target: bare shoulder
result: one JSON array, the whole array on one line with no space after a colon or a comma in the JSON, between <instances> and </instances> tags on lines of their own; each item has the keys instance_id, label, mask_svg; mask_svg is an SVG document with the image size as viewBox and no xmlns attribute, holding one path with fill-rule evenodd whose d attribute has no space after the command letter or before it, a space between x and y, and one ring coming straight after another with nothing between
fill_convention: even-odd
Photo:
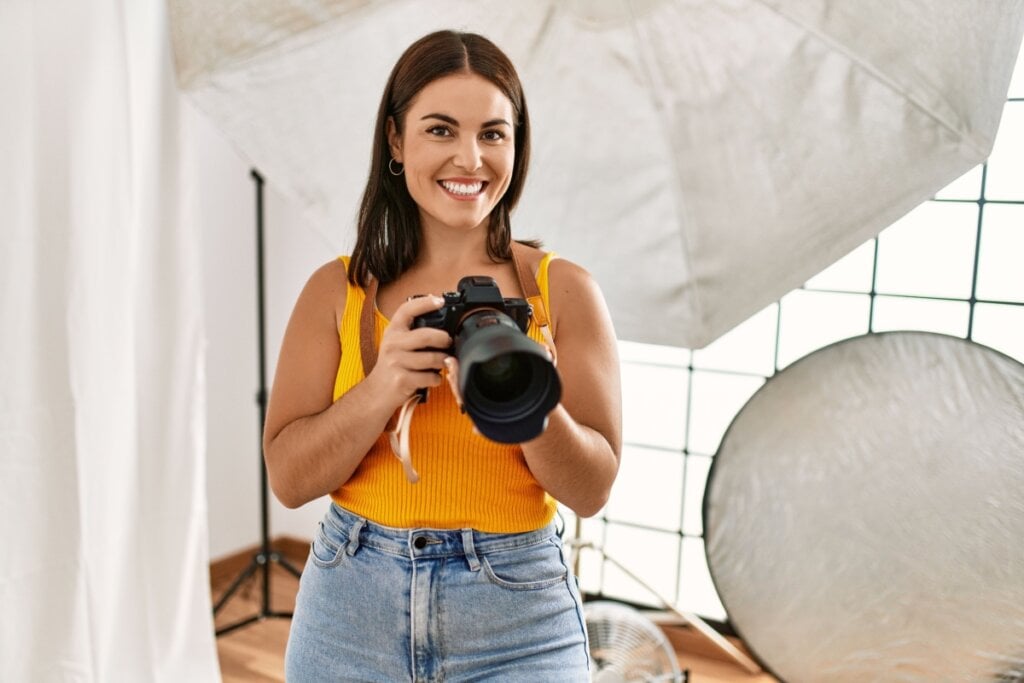
<instances>
[{"instance_id":1,"label":"bare shoulder","mask_svg":"<svg viewBox=\"0 0 1024 683\"><path fill-rule=\"evenodd\" d=\"M335 258L317 268L310 276L300 296L298 305L321 310L329 309L334 311L336 320L340 320L345 304L347 293L347 274L344 262L339 258Z\"/></svg>"},{"instance_id":2,"label":"bare shoulder","mask_svg":"<svg viewBox=\"0 0 1024 683\"><path fill-rule=\"evenodd\" d=\"M329 407L332 401L334 380L341 354L338 320L343 311L347 288L345 265L336 259L319 267L309 276L294 306L283 337L267 414L265 438L273 440L284 427L298 418L315 414Z\"/></svg>"},{"instance_id":3,"label":"bare shoulder","mask_svg":"<svg viewBox=\"0 0 1024 683\"><path fill-rule=\"evenodd\" d=\"M315 285L318 289L335 290L340 290L343 295L346 288L347 278L347 274L345 263L339 258L334 258L317 268L309 278L309 282Z\"/></svg>"},{"instance_id":4,"label":"bare shoulder","mask_svg":"<svg viewBox=\"0 0 1024 683\"><path fill-rule=\"evenodd\" d=\"M569 260L559 257L550 262L548 270L550 295L554 297L596 296L601 297L600 287L587 269Z\"/></svg>"},{"instance_id":5,"label":"bare shoulder","mask_svg":"<svg viewBox=\"0 0 1024 683\"><path fill-rule=\"evenodd\" d=\"M610 329L611 323L605 300L599 285L587 269L567 259L558 258L551 261L549 268L549 294L553 329L556 335L561 324L564 333L566 327L588 329Z\"/></svg>"}]
</instances>

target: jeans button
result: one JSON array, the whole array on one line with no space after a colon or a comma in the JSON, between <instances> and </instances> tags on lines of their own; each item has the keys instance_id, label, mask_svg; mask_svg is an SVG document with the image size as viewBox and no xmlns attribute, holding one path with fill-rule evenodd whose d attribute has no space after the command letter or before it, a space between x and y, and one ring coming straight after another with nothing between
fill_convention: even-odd
<instances>
[{"instance_id":1,"label":"jeans button","mask_svg":"<svg viewBox=\"0 0 1024 683\"><path fill-rule=\"evenodd\" d=\"M427 544L427 540L424 536L419 536L414 539L413 544L416 549L422 550Z\"/></svg>"}]
</instances>

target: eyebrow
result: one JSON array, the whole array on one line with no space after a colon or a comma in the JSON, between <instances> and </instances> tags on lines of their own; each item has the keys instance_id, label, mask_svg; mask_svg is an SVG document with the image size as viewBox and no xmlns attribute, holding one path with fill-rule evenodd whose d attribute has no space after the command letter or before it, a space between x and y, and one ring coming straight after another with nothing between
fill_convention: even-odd
<instances>
[{"instance_id":1,"label":"eyebrow","mask_svg":"<svg viewBox=\"0 0 1024 683\"><path fill-rule=\"evenodd\" d=\"M457 127L460 125L457 120L447 115L439 113L431 113L421 117L421 120L431 119L431 118L443 121ZM507 121L499 118L500 119L494 119L484 122L482 126L484 128L500 125L504 125L512 128L511 124Z\"/></svg>"}]
</instances>

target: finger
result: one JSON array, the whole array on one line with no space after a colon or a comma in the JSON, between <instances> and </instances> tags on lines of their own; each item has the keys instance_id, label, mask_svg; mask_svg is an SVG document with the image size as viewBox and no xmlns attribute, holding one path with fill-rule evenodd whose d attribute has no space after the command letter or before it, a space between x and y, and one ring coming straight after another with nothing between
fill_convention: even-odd
<instances>
[{"instance_id":1,"label":"finger","mask_svg":"<svg viewBox=\"0 0 1024 683\"><path fill-rule=\"evenodd\" d=\"M447 380L451 391L460 409L463 407L463 399L459 385L459 365L457 360L454 356L449 356L444 359L444 365L447 371Z\"/></svg>"},{"instance_id":2,"label":"finger","mask_svg":"<svg viewBox=\"0 0 1024 683\"><path fill-rule=\"evenodd\" d=\"M424 351L415 351L405 357L405 367L410 370L421 370L438 372L445 367L445 359L449 357L444 352Z\"/></svg>"},{"instance_id":3,"label":"finger","mask_svg":"<svg viewBox=\"0 0 1024 683\"><path fill-rule=\"evenodd\" d=\"M446 332L430 328L420 328L422 329L399 331L400 330L386 331L380 345L379 354L382 357L394 354L403 354L438 353L446 356L452 347L452 340ZM404 366L406 361L401 361Z\"/></svg>"},{"instance_id":4,"label":"finger","mask_svg":"<svg viewBox=\"0 0 1024 683\"><path fill-rule=\"evenodd\" d=\"M434 328L419 328L410 331L406 338L409 348L420 349L447 350L452 346L453 340L446 331Z\"/></svg>"},{"instance_id":5,"label":"finger","mask_svg":"<svg viewBox=\"0 0 1024 683\"><path fill-rule=\"evenodd\" d=\"M427 295L410 298L399 306L391 317L391 325L397 325L406 329L411 327L413 319L417 316L437 310L444 304L444 298L434 295Z\"/></svg>"},{"instance_id":6,"label":"finger","mask_svg":"<svg viewBox=\"0 0 1024 683\"><path fill-rule=\"evenodd\" d=\"M430 370L429 370L412 373L416 389L417 388L429 388L439 386L443 380L440 373Z\"/></svg>"}]
</instances>

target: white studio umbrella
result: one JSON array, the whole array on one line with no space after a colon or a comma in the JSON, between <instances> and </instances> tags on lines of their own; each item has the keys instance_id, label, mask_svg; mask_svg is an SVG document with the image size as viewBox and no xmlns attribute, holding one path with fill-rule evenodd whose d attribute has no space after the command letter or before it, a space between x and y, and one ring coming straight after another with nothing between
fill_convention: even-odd
<instances>
[{"instance_id":1,"label":"white studio umbrella","mask_svg":"<svg viewBox=\"0 0 1024 683\"><path fill-rule=\"evenodd\" d=\"M604 288L620 339L700 348L838 259L989 156L1024 27L1024 0L676 0L521 0L514 2L303 0L168 0L180 85L280 192L291 198L340 253L352 248L358 203L368 170L374 118L387 75L404 47L439 27L473 31L488 36L512 58L522 77L533 124L533 157L525 192L512 223L516 237L541 237L547 246L588 267Z\"/></svg>"}]
</instances>

